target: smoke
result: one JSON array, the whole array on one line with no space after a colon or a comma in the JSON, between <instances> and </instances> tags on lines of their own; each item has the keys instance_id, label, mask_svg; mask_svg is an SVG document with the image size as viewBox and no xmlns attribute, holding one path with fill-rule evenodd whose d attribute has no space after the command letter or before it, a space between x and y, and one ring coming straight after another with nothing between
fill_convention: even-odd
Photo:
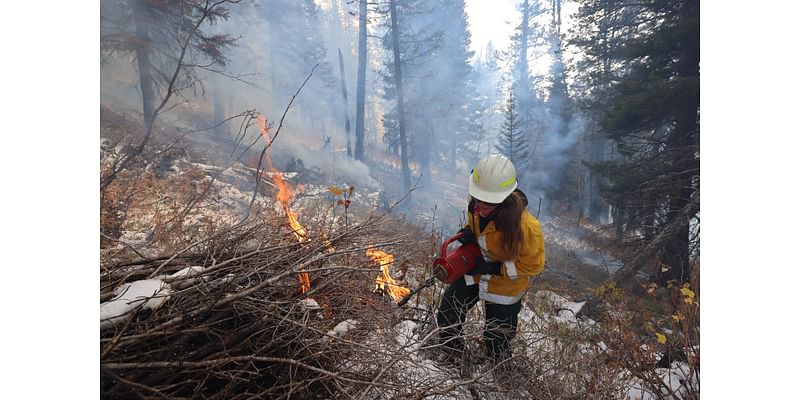
<instances>
[{"instance_id":1,"label":"smoke","mask_svg":"<svg viewBox=\"0 0 800 400\"><path fill-rule=\"evenodd\" d=\"M239 39L229 51L224 74L198 72L198 91L188 91L158 120L199 130L251 109L260 112L271 122L273 135L282 115L287 112L281 131L270 152L277 168L301 167L318 173L332 185L343 183L383 190L402 188L402 173L382 164L387 145L384 141L383 111L390 112L395 106L392 98L381 99L387 88L380 76L386 66L381 40L373 39L386 33L380 23L369 23L365 148L369 166L348 157L346 147L353 144L357 74L357 3L340 1L263 0L230 4L230 19L204 28L209 33L227 34ZM404 76L408 130L410 159L415 168L412 178L425 174L424 188L414 193L413 204L407 208L409 215L432 214L438 206L437 220L455 225L466 205L468 173L479 157L495 152L494 145L502 119L502 70L510 64L489 48L483 55L483 65L468 51L469 37L465 36L466 19L460 18L459 2L430 2L405 20L419 47ZM546 118L542 109L542 123L530 139L541 133L533 163L520 183L535 208L538 198L560 184L560 174L570 161L570 153L586 124L575 115L564 124L558 117ZM135 57L130 54L101 62L101 103L116 109L142 110ZM102 21L122 21L126 15L119 6L124 0L101 0ZM242 119L235 119L206 134L229 141L238 135ZM337 50L342 49L348 96L342 96ZM289 102L316 65L314 72L287 110ZM346 110L351 118L350 143L344 120ZM371 21L382 19L370 5Z\"/></svg>"},{"instance_id":2,"label":"smoke","mask_svg":"<svg viewBox=\"0 0 800 400\"><path fill-rule=\"evenodd\" d=\"M561 186L561 178L571 159L571 153L579 139L586 129L586 122L579 114L575 114L565 123L559 119L554 120L550 129L543 129L537 147L532 166L526 173L526 187L543 195ZM533 135L540 135L539 131ZM558 132L564 132L563 136Z\"/></svg>"},{"instance_id":3,"label":"smoke","mask_svg":"<svg viewBox=\"0 0 800 400\"><path fill-rule=\"evenodd\" d=\"M348 157L342 150L336 151L330 147L316 148L309 146L307 142L300 143L280 142L276 141L271 151L273 161L278 168L283 170L300 167L317 172L330 181L330 185L343 183L370 190L380 190L381 186L370 174L369 167L362 162Z\"/></svg>"}]
</instances>

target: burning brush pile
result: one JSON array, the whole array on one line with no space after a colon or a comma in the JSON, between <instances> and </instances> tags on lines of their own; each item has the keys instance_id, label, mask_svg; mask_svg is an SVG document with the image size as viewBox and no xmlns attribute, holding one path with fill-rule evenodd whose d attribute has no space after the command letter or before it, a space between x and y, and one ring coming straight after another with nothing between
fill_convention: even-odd
<instances>
[{"instance_id":1,"label":"burning brush pile","mask_svg":"<svg viewBox=\"0 0 800 400\"><path fill-rule=\"evenodd\" d=\"M236 167L210 178L219 168L177 168L169 175L160 177L145 170L124 171L103 194L124 206L101 210L116 229L100 236L108 243L101 249L100 294L100 350L101 392L103 398L333 398L362 395L381 389L401 393L416 389L414 385L404 385L385 364L399 353L393 332L405 313L395 305L409 290L404 278L409 265L426 265L430 257L418 243L424 233L389 214L353 201L354 187L332 187L298 207L296 201L299 188L288 183L289 174L281 173L266 157L257 198L245 219L234 219L251 198L234 186ZM161 198L157 208L146 208L147 198ZM142 235L141 243L130 240Z\"/></svg>"},{"instance_id":2,"label":"burning brush pile","mask_svg":"<svg viewBox=\"0 0 800 400\"><path fill-rule=\"evenodd\" d=\"M474 307L464 328L468 356L458 369L439 361L435 315L443 284L424 289L401 308L396 304L430 277L430 265L442 241L441 235L410 224L370 197L370 193L356 195L354 186L300 185L293 174L282 173L267 156L255 166L236 164L218 167L174 157L170 160L149 159L124 171L101 194L100 337L101 398L314 399L406 399L623 398L631 371L651 371L651 375L637 373L639 387L660 391L667 377L694 391L693 367L679 375L652 368L653 355L666 346L692 348L654 330L654 346L643 347L629 315L615 309L618 319L604 324L576 318L582 306L557 297L554 306L533 296L523 304L514 355L507 365L490 366L471 356L482 354L483 307ZM675 292L685 310L669 318L680 326L695 317L694 292ZM617 298L614 288L607 288L608 297Z\"/></svg>"},{"instance_id":3,"label":"burning brush pile","mask_svg":"<svg viewBox=\"0 0 800 400\"><path fill-rule=\"evenodd\" d=\"M259 223L233 227L212 237L191 251L182 254L109 266L101 276L102 297L107 299L101 306L101 391L106 398L126 398L137 394L145 397L276 398L288 395L293 398L338 397L335 393L356 393L370 386L386 358L379 348L369 349L353 346L353 342L363 342L367 332L382 329L390 331L400 316L394 302L375 289L377 283L392 288L379 266L367 253L377 246L392 247L400 251L409 245L410 238L398 238L395 232L381 232L380 225L387 222L381 218L374 219L328 239L317 232L309 231L301 242L281 224ZM359 369L343 368L343 360L359 364Z\"/></svg>"},{"instance_id":4,"label":"burning brush pile","mask_svg":"<svg viewBox=\"0 0 800 400\"><path fill-rule=\"evenodd\" d=\"M371 387L397 385L375 380L385 365L388 348L354 345L371 341L365 337L379 331L391 332L402 315L390 296L402 296L405 290L391 277L394 262L384 248L403 255L403 265L425 262L426 255L414 252L418 232L399 233L396 221L385 215L374 217L348 229L327 234L315 227L293 226L289 218L282 223L272 220L242 224L220 231L185 252L106 265L101 273L101 390L104 398L152 397L171 398L338 398L341 393L357 394ZM386 338L372 337L378 343Z\"/></svg>"}]
</instances>

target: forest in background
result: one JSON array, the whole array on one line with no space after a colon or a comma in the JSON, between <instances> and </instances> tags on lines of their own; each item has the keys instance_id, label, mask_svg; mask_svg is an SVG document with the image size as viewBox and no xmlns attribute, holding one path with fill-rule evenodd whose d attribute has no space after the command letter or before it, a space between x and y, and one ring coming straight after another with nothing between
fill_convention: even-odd
<instances>
[{"instance_id":1,"label":"forest in background","mask_svg":"<svg viewBox=\"0 0 800 400\"><path fill-rule=\"evenodd\" d=\"M330 168L312 149L328 149L338 161L342 179L354 184L369 184L369 159L388 161L401 171L396 181L383 181L383 188L402 196L418 179L419 192L428 192L432 203L442 198L434 170L451 171L464 175L479 157L496 151L508 155L518 168L521 188L535 201L540 198L545 213L557 210L599 225L612 224L618 237L641 249L652 242L668 272L658 280L686 279L689 264L699 255L699 1L636 2L581 1L576 15L563 16L561 0L518 2L519 21L509 49L497 52L490 43L478 55L471 51L469 25L463 1L233 1L207 2L102 0L101 5L101 104L122 112L135 112L143 122L144 146L159 123L172 123L232 140L248 111L262 114L275 129L279 120L286 132L273 156L281 167L300 160L306 168ZM126 159L102 179L104 185L126 164ZM281 118L292 98L291 117ZM299 86L307 79L301 93L293 98ZM571 29L561 29L569 18Z\"/></svg>"}]
</instances>

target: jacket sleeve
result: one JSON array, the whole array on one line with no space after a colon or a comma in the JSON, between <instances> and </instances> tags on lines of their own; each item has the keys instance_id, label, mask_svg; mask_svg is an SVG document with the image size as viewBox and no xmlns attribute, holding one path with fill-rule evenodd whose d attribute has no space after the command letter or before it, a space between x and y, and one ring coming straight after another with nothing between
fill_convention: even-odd
<instances>
[{"instance_id":1,"label":"jacket sleeve","mask_svg":"<svg viewBox=\"0 0 800 400\"><path fill-rule=\"evenodd\" d=\"M523 241L516 259L512 261L505 261L503 269L504 275L511 279L515 279L519 277L530 277L539 275L543 272L545 265L545 260L544 239L539 222L531 216L527 216L523 220Z\"/></svg>"}]
</instances>

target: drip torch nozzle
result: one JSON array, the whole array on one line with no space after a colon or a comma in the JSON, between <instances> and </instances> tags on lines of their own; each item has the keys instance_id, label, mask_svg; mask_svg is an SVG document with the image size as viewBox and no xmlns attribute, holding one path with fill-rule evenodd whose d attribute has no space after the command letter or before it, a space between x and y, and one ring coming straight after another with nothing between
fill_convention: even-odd
<instances>
[{"instance_id":1,"label":"drip torch nozzle","mask_svg":"<svg viewBox=\"0 0 800 400\"><path fill-rule=\"evenodd\" d=\"M423 289L432 285L435 283L436 278L437 277L433 276L424 281L422 285L417 288L413 290L406 296L397 303L399 308L400 307L404 306L409 300Z\"/></svg>"}]
</instances>

